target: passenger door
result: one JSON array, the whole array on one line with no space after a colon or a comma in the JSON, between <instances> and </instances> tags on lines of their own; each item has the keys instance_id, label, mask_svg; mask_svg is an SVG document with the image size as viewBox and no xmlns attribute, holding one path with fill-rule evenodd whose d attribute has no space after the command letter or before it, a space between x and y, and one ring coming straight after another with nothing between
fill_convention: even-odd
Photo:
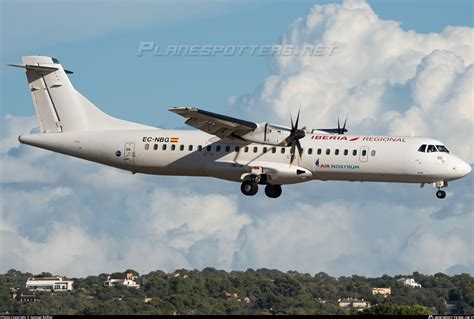
<instances>
[{"instance_id":1,"label":"passenger door","mask_svg":"<svg viewBox=\"0 0 474 319\"><path fill-rule=\"evenodd\" d=\"M135 143L131 142L126 142L124 148L124 160L125 164L134 165L135 165L136 154L135 151Z\"/></svg>"}]
</instances>

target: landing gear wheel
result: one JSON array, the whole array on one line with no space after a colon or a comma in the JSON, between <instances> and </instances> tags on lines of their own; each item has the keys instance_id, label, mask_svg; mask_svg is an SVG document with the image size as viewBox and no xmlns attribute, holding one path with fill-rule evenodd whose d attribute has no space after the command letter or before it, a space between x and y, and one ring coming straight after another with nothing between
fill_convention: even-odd
<instances>
[{"instance_id":1,"label":"landing gear wheel","mask_svg":"<svg viewBox=\"0 0 474 319\"><path fill-rule=\"evenodd\" d=\"M258 191L258 186L255 182L249 181L244 181L241 186L241 190L243 194L247 196L251 196L255 195Z\"/></svg>"},{"instance_id":2,"label":"landing gear wheel","mask_svg":"<svg viewBox=\"0 0 474 319\"><path fill-rule=\"evenodd\" d=\"M442 190L438 190L436 193L437 198L442 199L446 197L446 192Z\"/></svg>"},{"instance_id":3,"label":"landing gear wheel","mask_svg":"<svg viewBox=\"0 0 474 319\"><path fill-rule=\"evenodd\" d=\"M270 198L278 198L282 193L282 189L280 185L272 185L268 184L265 188L265 194Z\"/></svg>"}]
</instances>

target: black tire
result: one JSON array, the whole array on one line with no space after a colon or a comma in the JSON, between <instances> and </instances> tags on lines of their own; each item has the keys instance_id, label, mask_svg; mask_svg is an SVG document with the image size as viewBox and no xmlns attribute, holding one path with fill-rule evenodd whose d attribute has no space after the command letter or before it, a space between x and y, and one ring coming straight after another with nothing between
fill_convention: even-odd
<instances>
[{"instance_id":1,"label":"black tire","mask_svg":"<svg viewBox=\"0 0 474 319\"><path fill-rule=\"evenodd\" d=\"M270 198L278 198L282 193L282 189L280 185L272 185L268 184L265 188L265 194Z\"/></svg>"},{"instance_id":2,"label":"black tire","mask_svg":"<svg viewBox=\"0 0 474 319\"><path fill-rule=\"evenodd\" d=\"M258 186L255 182L249 181L244 181L241 186L241 190L243 194L247 196L251 196L255 195L258 191Z\"/></svg>"},{"instance_id":3,"label":"black tire","mask_svg":"<svg viewBox=\"0 0 474 319\"><path fill-rule=\"evenodd\" d=\"M436 193L437 198L442 199L444 199L446 196L446 192L441 190L438 190Z\"/></svg>"}]
</instances>

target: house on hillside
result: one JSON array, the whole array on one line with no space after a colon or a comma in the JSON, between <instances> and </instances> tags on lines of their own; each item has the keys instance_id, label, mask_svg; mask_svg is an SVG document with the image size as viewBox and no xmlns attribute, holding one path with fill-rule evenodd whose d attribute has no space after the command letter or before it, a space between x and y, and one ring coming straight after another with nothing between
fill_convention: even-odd
<instances>
[{"instance_id":1,"label":"house on hillside","mask_svg":"<svg viewBox=\"0 0 474 319\"><path fill-rule=\"evenodd\" d=\"M21 292L19 288L10 288L10 291L12 299L24 303L31 302L35 302L38 298L38 296L34 293Z\"/></svg>"},{"instance_id":2,"label":"house on hillside","mask_svg":"<svg viewBox=\"0 0 474 319\"><path fill-rule=\"evenodd\" d=\"M141 286L135 282L136 278L138 278L131 273L127 273L125 279L119 279L111 278L111 276L108 276L106 281L103 283L104 287L124 286L137 289Z\"/></svg>"},{"instance_id":3,"label":"house on hillside","mask_svg":"<svg viewBox=\"0 0 474 319\"><path fill-rule=\"evenodd\" d=\"M73 280L66 280L62 277L56 276L54 277L46 277L28 278L26 284L26 288L30 291L71 291L73 288Z\"/></svg>"},{"instance_id":4,"label":"house on hillside","mask_svg":"<svg viewBox=\"0 0 474 319\"><path fill-rule=\"evenodd\" d=\"M397 281L405 285L406 286L410 286L414 288L420 288L422 287L421 284L414 282L416 281L412 278L401 278L397 280Z\"/></svg>"},{"instance_id":5,"label":"house on hillside","mask_svg":"<svg viewBox=\"0 0 474 319\"><path fill-rule=\"evenodd\" d=\"M368 308L370 308L370 303L366 301L363 299L350 298L347 298L343 299L338 299L339 306L343 308L349 308L361 310Z\"/></svg>"},{"instance_id":6,"label":"house on hillside","mask_svg":"<svg viewBox=\"0 0 474 319\"><path fill-rule=\"evenodd\" d=\"M372 288L372 294L375 295L379 294L385 296L383 297L388 297L386 296L391 295L391 289L390 287L388 288Z\"/></svg>"},{"instance_id":7,"label":"house on hillside","mask_svg":"<svg viewBox=\"0 0 474 319\"><path fill-rule=\"evenodd\" d=\"M252 301L250 297L244 296L240 296L236 293L230 293L224 290L222 293L222 297L227 300L234 299L232 300L236 300L240 302L249 303Z\"/></svg>"}]
</instances>

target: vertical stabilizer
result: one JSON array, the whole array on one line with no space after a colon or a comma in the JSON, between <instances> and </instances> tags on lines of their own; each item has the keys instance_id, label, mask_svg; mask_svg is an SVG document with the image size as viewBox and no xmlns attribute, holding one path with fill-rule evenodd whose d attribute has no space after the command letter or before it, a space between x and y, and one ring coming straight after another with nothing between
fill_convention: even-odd
<instances>
[{"instance_id":1,"label":"vertical stabilizer","mask_svg":"<svg viewBox=\"0 0 474 319\"><path fill-rule=\"evenodd\" d=\"M72 72L63 69L62 65L54 58L42 56L26 56L22 58L23 65L11 65L26 69L27 79L42 133L57 133L75 131L118 129L148 128L148 126L121 120L112 117L101 111L87 99L74 89L67 75Z\"/></svg>"}]
</instances>

